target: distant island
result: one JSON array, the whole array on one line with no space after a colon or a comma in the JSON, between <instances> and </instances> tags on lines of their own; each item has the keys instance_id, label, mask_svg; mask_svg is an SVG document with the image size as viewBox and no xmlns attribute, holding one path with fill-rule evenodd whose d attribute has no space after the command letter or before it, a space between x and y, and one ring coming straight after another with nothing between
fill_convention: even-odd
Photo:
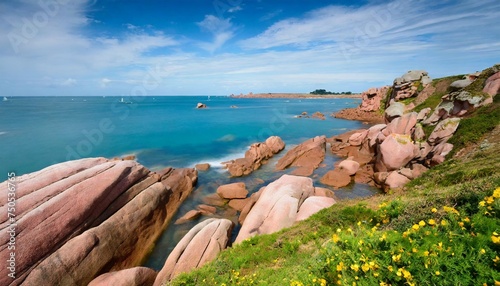
<instances>
[{"instance_id":1,"label":"distant island","mask_svg":"<svg viewBox=\"0 0 500 286\"><path fill-rule=\"evenodd\" d=\"M241 94L237 95L231 94L230 97L235 98L360 98L363 96L360 94L350 92L340 93L335 93L329 92L323 89L319 89L309 93L255 93L255 94L251 92L247 94ZM315 93L319 91L320 93Z\"/></svg>"}]
</instances>

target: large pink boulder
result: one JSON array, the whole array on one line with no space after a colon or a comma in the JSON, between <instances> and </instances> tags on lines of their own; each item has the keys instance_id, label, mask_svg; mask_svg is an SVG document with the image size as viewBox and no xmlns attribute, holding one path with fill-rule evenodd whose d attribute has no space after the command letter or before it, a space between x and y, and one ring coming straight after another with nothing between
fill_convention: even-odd
<instances>
[{"instance_id":1,"label":"large pink boulder","mask_svg":"<svg viewBox=\"0 0 500 286\"><path fill-rule=\"evenodd\" d=\"M353 160L347 159L339 163L338 168L339 168L343 170L349 175L351 176L356 174L360 167L360 164Z\"/></svg>"},{"instance_id":2,"label":"large pink boulder","mask_svg":"<svg viewBox=\"0 0 500 286\"><path fill-rule=\"evenodd\" d=\"M364 141L368 134L368 130L363 130L363 131L356 133L355 133L349 137L348 143L353 146L358 146L362 145L363 141Z\"/></svg>"},{"instance_id":3,"label":"large pink boulder","mask_svg":"<svg viewBox=\"0 0 500 286\"><path fill-rule=\"evenodd\" d=\"M217 219L214 218L203 221L195 226L182 238L168 257L163 267L156 278L154 286L163 286L170 280L180 274L202 266L206 263L212 261L220 252L226 248L230 237L233 224L230 220L224 219Z\"/></svg>"},{"instance_id":4,"label":"large pink boulder","mask_svg":"<svg viewBox=\"0 0 500 286\"><path fill-rule=\"evenodd\" d=\"M241 182L236 182L238 183L233 183L219 186L216 191L219 196L224 199L245 199L248 194L245 183Z\"/></svg>"},{"instance_id":5,"label":"large pink boulder","mask_svg":"<svg viewBox=\"0 0 500 286\"><path fill-rule=\"evenodd\" d=\"M414 145L409 135L391 134L379 145L379 153L380 157L378 161L384 165L386 170L380 169L380 164L376 164L376 167L378 167L378 171L388 171L397 170L405 165L413 159L414 155Z\"/></svg>"},{"instance_id":6,"label":"large pink boulder","mask_svg":"<svg viewBox=\"0 0 500 286\"><path fill-rule=\"evenodd\" d=\"M449 118L439 122L427 139L427 141L431 146L437 145L440 143L445 142L454 134L458 127L459 126L460 118Z\"/></svg>"},{"instance_id":7,"label":"large pink boulder","mask_svg":"<svg viewBox=\"0 0 500 286\"><path fill-rule=\"evenodd\" d=\"M21 211L18 218L18 230L22 235L17 236L16 242L23 246L16 250L16 265L17 275L13 285L21 283L28 285L86 285L94 278L106 271L114 271L136 266L141 262L148 253L148 249L162 232L179 206L191 191L196 179L196 171L192 169L170 170L162 176L151 172L135 161L113 161L100 158L79 160L47 168L58 171L49 173L45 170L20 177L21 182L25 188L19 195L19 203ZM6 250L4 243L1 251L3 256ZM135 245L145 245L139 248Z\"/></svg>"},{"instance_id":8,"label":"large pink boulder","mask_svg":"<svg viewBox=\"0 0 500 286\"><path fill-rule=\"evenodd\" d=\"M396 171L392 171L388 176L385 181L385 184L387 188L392 189L400 188L402 187L410 181L406 176L400 174Z\"/></svg>"},{"instance_id":9,"label":"large pink boulder","mask_svg":"<svg viewBox=\"0 0 500 286\"><path fill-rule=\"evenodd\" d=\"M157 272L149 268L145 267L136 267L113 272L106 273L99 276L90 282L87 286L107 286L111 285L130 286L149 286L153 284L156 278Z\"/></svg>"},{"instance_id":10,"label":"large pink boulder","mask_svg":"<svg viewBox=\"0 0 500 286\"><path fill-rule=\"evenodd\" d=\"M246 239L259 234L267 234L275 232L287 227L292 226L296 219L298 210L306 198L314 194L314 190L312 178L288 175L283 175L282 177L266 186L259 198L246 217L235 242L238 243Z\"/></svg>"},{"instance_id":11,"label":"large pink boulder","mask_svg":"<svg viewBox=\"0 0 500 286\"><path fill-rule=\"evenodd\" d=\"M403 115L394 119L389 123L387 125L386 129L384 129L384 134L387 136L392 133L399 134L410 135L417 122L417 115L419 115L415 112L411 112Z\"/></svg>"},{"instance_id":12,"label":"large pink boulder","mask_svg":"<svg viewBox=\"0 0 500 286\"><path fill-rule=\"evenodd\" d=\"M492 96L493 96L497 95L500 91L500 72L497 72L491 76L486 80L484 88L483 87L483 92L484 92Z\"/></svg>"},{"instance_id":13,"label":"large pink boulder","mask_svg":"<svg viewBox=\"0 0 500 286\"><path fill-rule=\"evenodd\" d=\"M293 174L297 175L308 176L312 174L315 169L319 167L320 163L324 160L326 147L326 136L317 136L306 141L288 151L286 155L279 160L276 165L276 170L283 170L289 167L298 167L298 169L294 170Z\"/></svg>"},{"instance_id":14,"label":"large pink boulder","mask_svg":"<svg viewBox=\"0 0 500 286\"><path fill-rule=\"evenodd\" d=\"M339 168L336 168L336 169L328 171L320 180L321 183L330 186L337 188L343 187L349 185L351 182L351 177L348 173L343 170Z\"/></svg>"},{"instance_id":15,"label":"large pink boulder","mask_svg":"<svg viewBox=\"0 0 500 286\"><path fill-rule=\"evenodd\" d=\"M311 196L306 199L301 205L296 217L296 221L299 221L304 220L308 218L312 215L320 211L321 210L329 207L336 203L336 202L333 198L327 197L315 196Z\"/></svg>"}]
</instances>

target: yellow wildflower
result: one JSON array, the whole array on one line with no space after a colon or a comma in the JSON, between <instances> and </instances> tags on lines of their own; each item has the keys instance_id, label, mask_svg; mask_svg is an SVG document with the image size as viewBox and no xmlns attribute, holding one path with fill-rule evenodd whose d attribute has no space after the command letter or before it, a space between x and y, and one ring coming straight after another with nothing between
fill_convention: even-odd
<instances>
[{"instance_id":1,"label":"yellow wildflower","mask_svg":"<svg viewBox=\"0 0 500 286\"><path fill-rule=\"evenodd\" d=\"M485 207L486 203L484 200L479 202L479 206L484 207Z\"/></svg>"},{"instance_id":2,"label":"yellow wildflower","mask_svg":"<svg viewBox=\"0 0 500 286\"><path fill-rule=\"evenodd\" d=\"M495 244L500 244L500 237L493 235L491 237L492 242Z\"/></svg>"},{"instance_id":3,"label":"yellow wildflower","mask_svg":"<svg viewBox=\"0 0 500 286\"><path fill-rule=\"evenodd\" d=\"M399 255L392 255L392 260L395 262L399 262L401 258L401 254L397 254Z\"/></svg>"},{"instance_id":4,"label":"yellow wildflower","mask_svg":"<svg viewBox=\"0 0 500 286\"><path fill-rule=\"evenodd\" d=\"M364 272L368 272L370 270L370 266L366 263L361 266L363 267L361 267Z\"/></svg>"},{"instance_id":5,"label":"yellow wildflower","mask_svg":"<svg viewBox=\"0 0 500 286\"><path fill-rule=\"evenodd\" d=\"M435 274L435 275L439 276L440 275L440 271L436 271Z\"/></svg>"},{"instance_id":6,"label":"yellow wildflower","mask_svg":"<svg viewBox=\"0 0 500 286\"><path fill-rule=\"evenodd\" d=\"M354 264L349 267L356 272L360 271L359 270L359 265L358 264Z\"/></svg>"},{"instance_id":7,"label":"yellow wildflower","mask_svg":"<svg viewBox=\"0 0 500 286\"><path fill-rule=\"evenodd\" d=\"M424 256L429 256L429 251L424 251Z\"/></svg>"},{"instance_id":8,"label":"yellow wildflower","mask_svg":"<svg viewBox=\"0 0 500 286\"><path fill-rule=\"evenodd\" d=\"M495 264L499 262L500 262L500 259L497 255L494 260L493 258L493 261Z\"/></svg>"},{"instance_id":9,"label":"yellow wildflower","mask_svg":"<svg viewBox=\"0 0 500 286\"><path fill-rule=\"evenodd\" d=\"M430 219L428 222L429 225L434 226L436 223L434 219Z\"/></svg>"},{"instance_id":10,"label":"yellow wildflower","mask_svg":"<svg viewBox=\"0 0 500 286\"><path fill-rule=\"evenodd\" d=\"M447 221L443 219L441 222L442 227L443 226L446 226L447 225Z\"/></svg>"},{"instance_id":11,"label":"yellow wildflower","mask_svg":"<svg viewBox=\"0 0 500 286\"><path fill-rule=\"evenodd\" d=\"M487 204L492 204L494 202L494 198L491 196L487 197L486 196L485 200Z\"/></svg>"},{"instance_id":12,"label":"yellow wildflower","mask_svg":"<svg viewBox=\"0 0 500 286\"><path fill-rule=\"evenodd\" d=\"M340 240L340 238L337 234L333 234L332 239L333 242L336 243Z\"/></svg>"},{"instance_id":13,"label":"yellow wildflower","mask_svg":"<svg viewBox=\"0 0 500 286\"><path fill-rule=\"evenodd\" d=\"M408 270L404 269L402 269L403 277L406 279L411 279L411 277L412 277L410 272Z\"/></svg>"},{"instance_id":14,"label":"yellow wildflower","mask_svg":"<svg viewBox=\"0 0 500 286\"><path fill-rule=\"evenodd\" d=\"M481 249L480 252L480 254L485 254L486 253L485 249Z\"/></svg>"},{"instance_id":15,"label":"yellow wildflower","mask_svg":"<svg viewBox=\"0 0 500 286\"><path fill-rule=\"evenodd\" d=\"M499 187L495 189L492 196L495 198L500 198L500 187Z\"/></svg>"},{"instance_id":16,"label":"yellow wildflower","mask_svg":"<svg viewBox=\"0 0 500 286\"><path fill-rule=\"evenodd\" d=\"M390 272L393 272L393 268L390 264L387 268Z\"/></svg>"},{"instance_id":17,"label":"yellow wildflower","mask_svg":"<svg viewBox=\"0 0 500 286\"><path fill-rule=\"evenodd\" d=\"M431 210L434 214L435 212L436 214L437 210L436 208L432 208Z\"/></svg>"},{"instance_id":18,"label":"yellow wildflower","mask_svg":"<svg viewBox=\"0 0 500 286\"><path fill-rule=\"evenodd\" d=\"M344 264L345 263L341 262L336 266L337 271L339 271L339 272L343 270L344 268Z\"/></svg>"},{"instance_id":19,"label":"yellow wildflower","mask_svg":"<svg viewBox=\"0 0 500 286\"><path fill-rule=\"evenodd\" d=\"M419 225L418 224L414 224L412 227L412 229L416 231L417 230L419 229Z\"/></svg>"},{"instance_id":20,"label":"yellow wildflower","mask_svg":"<svg viewBox=\"0 0 500 286\"><path fill-rule=\"evenodd\" d=\"M426 224L422 219L419 223L419 226L424 227Z\"/></svg>"}]
</instances>

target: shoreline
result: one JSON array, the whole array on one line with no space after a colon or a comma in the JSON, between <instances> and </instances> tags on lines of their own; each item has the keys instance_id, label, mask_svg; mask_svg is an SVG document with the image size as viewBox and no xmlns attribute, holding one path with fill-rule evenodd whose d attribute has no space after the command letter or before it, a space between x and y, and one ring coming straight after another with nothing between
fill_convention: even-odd
<instances>
[{"instance_id":1,"label":"shoreline","mask_svg":"<svg viewBox=\"0 0 500 286\"><path fill-rule=\"evenodd\" d=\"M254 94L250 93L245 95L242 94L238 95L233 94L228 97L233 98L286 98L291 99L298 98L323 99L352 98L362 98L362 94L329 94L321 95L306 93L258 93Z\"/></svg>"}]
</instances>

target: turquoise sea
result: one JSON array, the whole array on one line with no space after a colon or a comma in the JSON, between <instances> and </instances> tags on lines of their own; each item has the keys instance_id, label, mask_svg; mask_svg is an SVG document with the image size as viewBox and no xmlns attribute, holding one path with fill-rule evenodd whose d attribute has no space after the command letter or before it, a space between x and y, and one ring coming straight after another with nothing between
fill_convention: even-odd
<instances>
[{"instance_id":1,"label":"turquoise sea","mask_svg":"<svg viewBox=\"0 0 500 286\"><path fill-rule=\"evenodd\" d=\"M245 181L250 192L254 192L264 185L287 172L274 172L273 167L278 158L295 145L317 135L331 136L362 127L360 122L336 119L328 115L341 109L359 105L360 99L241 99L219 96L152 96L144 97L119 97L12 97L0 102L0 180L6 180L8 171L19 175L39 170L55 163L87 157L113 157L134 154L140 163L155 171L168 166L179 167L192 167L197 163L209 162L213 167L207 172L199 172L199 182L191 197L180 208L175 219L204 201L203 197L214 192L218 185L238 181ZM257 172L244 178L229 178L219 163L242 156L250 144L263 141L271 135L278 135L286 142L287 148ZM181 225L171 225L159 240L146 265L159 270L176 243L197 221ZM364 185L355 185L336 191L336 195L340 198L372 195L376 190ZM315 185L320 186L318 179L329 170L338 158L330 154L325 160L326 166L315 171ZM326 120L294 118L304 111L310 114L319 111L326 115ZM197 102L206 103L208 109L195 109ZM218 216L235 216L220 208Z\"/></svg>"}]
</instances>

